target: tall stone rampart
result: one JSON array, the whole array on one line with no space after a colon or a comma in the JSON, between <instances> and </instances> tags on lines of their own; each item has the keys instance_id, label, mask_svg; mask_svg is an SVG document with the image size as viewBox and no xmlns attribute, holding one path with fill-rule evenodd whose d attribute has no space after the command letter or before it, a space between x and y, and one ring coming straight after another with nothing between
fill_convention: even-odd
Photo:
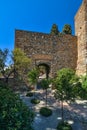
<instances>
[{"instance_id":1,"label":"tall stone rampart","mask_svg":"<svg viewBox=\"0 0 87 130\"><path fill-rule=\"evenodd\" d=\"M75 17L75 32L78 39L77 43L78 41L78 52L77 67L77 74L80 75L87 74L87 0L83 0L82 4L79 9Z\"/></svg>"},{"instance_id":2,"label":"tall stone rampart","mask_svg":"<svg viewBox=\"0 0 87 130\"><path fill-rule=\"evenodd\" d=\"M70 68L76 70L77 64L77 37L70 35L63 35L59 36L41 33L31 32L28 31L16 30L15 35L15 47L21 48L27 55L28 57L32 59L32 67L35 67L33 66L38 65L44 63L50 66L50 69L51 75L55 75L56 71L62 68Z\"/></svg>"}]
</instances>

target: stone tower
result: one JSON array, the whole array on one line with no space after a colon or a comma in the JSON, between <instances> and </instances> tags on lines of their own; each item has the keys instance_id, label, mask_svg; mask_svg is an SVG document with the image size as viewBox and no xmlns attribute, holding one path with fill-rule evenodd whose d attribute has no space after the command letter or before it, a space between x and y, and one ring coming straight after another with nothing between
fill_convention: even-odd
<instances>
[{"instance_id":1,"label":"stone tower","mask_svg":"<svg viewBox=\"0 0 87 130\"><path fill-rule=\"evenodd\" d=\"M78 39L77 42L78 49L77 47L78 52L77 67L77 71L76 71L78 75L83 75L87 74L87 0L83 0L82 4L79 9L75 17L75 33Z\"/></svg>"}]
</instances>

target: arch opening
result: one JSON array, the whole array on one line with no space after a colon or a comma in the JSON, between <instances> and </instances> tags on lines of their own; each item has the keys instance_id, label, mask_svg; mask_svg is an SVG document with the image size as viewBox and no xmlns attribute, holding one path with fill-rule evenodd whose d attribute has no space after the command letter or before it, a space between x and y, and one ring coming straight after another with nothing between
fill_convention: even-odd
<instances>
[{"instance_id":1,"label":"arch opening","mask_svg":"<svg viewBox=\"0 0 87 130\"><path fill-rule=\"evenodd\" d=\"M48 79L49 78L50 70L50 66L48 64L44 63L40 63L36 66L38 66L40 73L39 79L40 78L47 78Z\"/></svg>"},{"instance_id":2,"label":"arch opening","mask_svg":"<svg viewBox=\"0 0 87 130\"><path fill-rule=\"evenodd\" d=\"M37 89L41 89L42 88L41 85L41 80L45 78L48 79L49 78L50 70L50 65L49 65L45 63L39 63L37 66L40 72L38 81L37 85Z\"/></svg>"}]
</instances>

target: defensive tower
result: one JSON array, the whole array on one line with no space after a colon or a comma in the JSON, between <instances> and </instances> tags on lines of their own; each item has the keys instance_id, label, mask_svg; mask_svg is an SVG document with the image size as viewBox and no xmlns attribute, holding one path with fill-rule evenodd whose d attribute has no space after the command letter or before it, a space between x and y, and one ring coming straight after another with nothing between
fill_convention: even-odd
<instances>
[{"instance_id":1,"label":"defensive tower","mask_svg":"<svg viewBox=\"0 0 87 130\"><path fill-rule=\"evenodd\" d=\"M87 74L87 0L83 0L82 3L82 4L79 9L75 17L75 33L77 37L77 49L78 55L77 58L78 56L77 63L77 74L79 75L83 75Z\"/></svg>"}]
</instances>

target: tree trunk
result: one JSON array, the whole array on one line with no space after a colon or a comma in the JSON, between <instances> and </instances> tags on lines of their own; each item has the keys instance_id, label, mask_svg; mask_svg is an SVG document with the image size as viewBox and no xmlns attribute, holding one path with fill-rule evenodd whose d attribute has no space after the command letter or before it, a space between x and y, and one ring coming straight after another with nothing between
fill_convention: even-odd
<instances>
[{"instance_id":1,"label":"tree trunk","mask_svg":"<svg viewBox=\"0 0 87 130\"><path fill-rule=\"evenodd\" d=\"M8 78L10 77L6 77L5 79L5 83L8 84Z\"/></svg>"},{"instance_id":2,"label":"tree trunk","mask_svg":"<svg viewBox=\"0 0 87 130\"><path fill-rule=\"evenodd\" d=\"M64 115L63 111L64 111L63 105L63 101L61 101L61 110L62 114L61 112L62 120L63 123L64 121Z\"/></svg>"},{"instance_id":3,"label":"tree trunk","mask_svg":"<svg viewBox=\"0 0 87 130\"><path fill-rule=\"evenodd\" d=\"M46 108L47 106L47 88L46 90Z\"/></svg>"},{"instance_id":4,"label":"tree trunk","mask_svg":"<svg viewBox=\"0 0 87 130\"><path fill-rule=\"evenodd\" d=\"M34 90L34 100L35 98L35 88Z\"/></svg>"},{"instance_id":5,"label":"tree trunk","mask_svg":"<svg viewBox=\"0 0 87 130\"><path fill-rule=\"evenodd\" d=\"M36 83L34 90L34 97L35 99L36 95L35 93L37 89L37 85Z\"/></svg>"}]
</instances>

